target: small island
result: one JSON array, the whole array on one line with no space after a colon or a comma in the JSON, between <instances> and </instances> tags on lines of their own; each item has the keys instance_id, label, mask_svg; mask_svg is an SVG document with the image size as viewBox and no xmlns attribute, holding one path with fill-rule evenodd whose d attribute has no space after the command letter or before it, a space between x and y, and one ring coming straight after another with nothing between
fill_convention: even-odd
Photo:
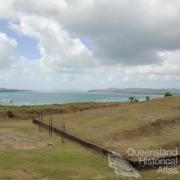
<instances>
[{"instance_id":1,"label":"small island","mask_svg":"<svg viewBox=\"0 0 180 180\"><path fill-rule=\"evenodd\" d=\"M32 91L30 90L25 90L15 89L1 88L0 87L0 92L17 92L28 91Z\"/></svg>"}]
</instances>

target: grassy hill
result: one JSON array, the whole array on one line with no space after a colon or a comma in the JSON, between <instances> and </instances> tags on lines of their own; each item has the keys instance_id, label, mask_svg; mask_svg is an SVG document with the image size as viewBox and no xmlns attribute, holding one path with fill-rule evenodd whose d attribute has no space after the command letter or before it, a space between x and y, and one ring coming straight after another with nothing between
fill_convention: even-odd
<instances>
[{"instance_id":1,"label":"grassy hill","mask_svg":"<svg viewBox=\"0 0 180 180\"><path fill-rule=\"evenodd\" d=\"M131 147L138 149L143 148L148 148L148 149L161 147L166 148L173 148L177 147L180 148L180 97L170 97L168 98L164 98L138 103L123 103L116 106L103 108L95 108L84 111L73 112L65 114L60 114L52 115L53 121L53 125L59 127L62 120L66 122L66 130L78 136L82 137L98 144L106 147L116 151L120 153L125 156L128 148ZM47 116L46 119L47 120L49 116Z\"/></svg>"},{"instance_id":2,"label":"grassy hill","mask_svg":"<svg viewBox=\"0 0 180 180\"><path fill-rule=\"evenodd\" d=\"M74 134L104 146L121 153L123 156L127 156L126 151L128 147L133 147L137 149L144 148L170 148L179 147L180 143L180 97L170 97L168 98L157 99L145 102L137 103L84 103L61 105L35 106L10 107L4 106L0 106L0 179L4 180L7 179L19 180L30 179L50 179L55 180L60 178L65 179L125 179L120 177L116 177L113 170L109 168L107 159L92 152L76 144L67 141L63 146L60 142L60 137L53 135L53 137L48 137L48 132L44 130L41 134L36 127L31 121L33 116L37 116L42 111L44 115L44 120L47 120L49 116L53 116L53 125L59 127L62 120L66 122L66 130ZM145 170L140 172L142 180L160 179L175 180L180 178L180 174L173 175L157 173L157 170ZM14 115L11 119L7 115L7 111L11 111ZM177 166L178 171L180 171L180 166Z\"/></svg>"},{"instance_id":3,"label":"grassy hill","mask_svg":"<svg viewBox=\"0 0 180 180\"><path fill-rule=\"evenodd\" d=\"M60 143L60 137L54 135L51 137L49 137L47 131L39 132L37 127L29 121L17 120L9 120L7 121L1 121L0 126L0 179L3 180L48 180L46 179L55 180L80 180L84 179L91 180L122 180L130 178L118 177L115 175L114 170L108 167L108 160L104 157L99 155L84 148L79 145L66 141L64 145ZM140 180L150 180L154 179L172 180L178 180L180 176L179 174L175 175L159 174L158 175L156 170L145 170L140 172L141 176ZM178 171L180 171L180 166L177 166Z\"/></svg>"}]
</instances>

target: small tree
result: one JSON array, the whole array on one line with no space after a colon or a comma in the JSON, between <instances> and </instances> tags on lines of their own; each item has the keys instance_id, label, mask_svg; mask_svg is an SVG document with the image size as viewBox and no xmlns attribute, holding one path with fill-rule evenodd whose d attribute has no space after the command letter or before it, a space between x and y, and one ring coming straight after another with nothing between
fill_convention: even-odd
<instances>
[{"instance_id":1,"label":"small tree","mask_svg":"<svg viewBox=\"0 0 180 180\"><path fill-rule=\"evenodd\" d=\"M148 96L146 96L146 101L149 101L150 99L150 97Z\"/></svg>"},{"instance_id":2,"label":"small tree","mask_svg":"<svg viewBox=\"0 0 180 180\"><path fill-rule=\"evenodd\" d=\"M173 96L170 92L166 92L164 95L164 97L169 97Z\"/></svg>"},{"instance_id":3,"label":"small tree","mask_svg":"<svg viewBox=\"0 0 180 180\"><path fill-rule=\"evenodd\" d=\"M129 97L130 102L133 102L135 98L136 97Z\"/></svg>"},{"instance_id":4,"label":"small tree","mask_svg":"<svg viewBox=\"0 0 180 180\"><path fill-rule=\"evenodd\" d=\"M137 103L140 101L138 99L134 99L134 102Z\"/></svg>"}]
</instances>

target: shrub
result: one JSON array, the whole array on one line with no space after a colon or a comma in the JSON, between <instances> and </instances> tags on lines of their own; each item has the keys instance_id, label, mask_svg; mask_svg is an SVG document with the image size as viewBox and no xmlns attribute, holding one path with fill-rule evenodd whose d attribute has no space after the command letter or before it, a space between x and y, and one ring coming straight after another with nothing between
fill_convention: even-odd
<instances>
[{"instance_id":1,"label":"shrub","mask_svg":"<svg viewBox=\"0 0 180 180\"><path fill-rule=\"evenodd\" d=\"M130 102L134 103L138 103L140 101L134 97L129 97Z\"/></svg>"},{"instance_id":2,"label":"shrub","mask_svg":"<svg viewBox=\"0 0 180 180\"><path fill-rule=\"evenodd\" d=\"M166 92L164 95L164 97L169 97L173 96L170 92Z\"/></svg>"},{"instance_id":3,"label":"shrub","mask_svg":"<svg viewBox=\"0 0 180 180\"><path fill-rule=\"evenodd\" d=\"M133 102L135 99L135 97L129 97L130 102Z\"/></svg>"},{"instance_id":4,"label":"shrub","mask_svg":"<svg viewBox=\"0 0 180 180\"><path fill-rule=\"evenodd\" d=\"M7 115L8 118L12 118L15 117L15 116L12 111L7 111L6 115Z\"/></svg>"},{"instance_id":5,"label":"shrub","mask_svg":"<svg viewBox=\"0 0 180 180\"><path fill-rule=\"evenodd\" d=\"M140 101L138 99L134 99L134 102L137 103Z\"/></svg>"},{"instance_id":6,"label":"shrub","mask_svg":"<svg viewBox=\"0 0 180 180\"><path fill-rule=\"evenodd\" d=\"M148 96L146 96L146 101L149 101L150 99L150 97Z\"/></svg>"}]
</instances>

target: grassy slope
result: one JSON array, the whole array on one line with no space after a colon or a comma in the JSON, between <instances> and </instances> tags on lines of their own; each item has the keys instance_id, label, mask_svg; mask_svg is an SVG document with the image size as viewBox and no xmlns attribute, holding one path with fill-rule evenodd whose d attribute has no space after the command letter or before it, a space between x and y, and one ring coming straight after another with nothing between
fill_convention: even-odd
<instances>
[{"instance_id":1,"label":"grassy slope","mask_svg":"<svg viewBox=\"0 0 180 180\"><path fill-rule=\"evenodd\" d=\"M116 178L112 169L108 168L107 159L92 153L86 150L79 145L67 142L63 145L60 144L60 138L55 136L52 138L48 137L46 133L39 133L37 127L29 121L19 121L13 122L1 122L0 127L1 132L0 137L2 138L4 134L2 132L7 132L15 136L18 132L18 137L21 137L20 134L26 138L26 144L29 140L29 144L25 146L23 142L15 141L14 140L13 145L20 143L18 148L10 147L10 142L3 148L4 145L0 142L0 179L26 180L31 179L63 179L61 180L70 179L116 179ZM52 147L47 146L41 147L35 147L40 143L48 140L55 145ZM33 139L33 141L30 140Z\"/></svg>"},{"instance_id":2,"label":"grassy slope","mask_svg":"<svg viewBox=\"0 0 180 180\"><path fill-rule=\"evenodd\" d=\"M64 120L66 123L66 127L67 131L84 138L119 152L126 156L126 152L128 147L141 148L176 147L180 147L180 97L172 97L168 98L165 98L153 100L146 102L134 104L128 103L113 107L105 108L93 109L86 111L64 114L59 114L53 115L53 124L59 128L61 120Z\"/></svg>"},{"instance_id":3,"label":"grassy slope","mask_svg":"<svg viewBox=\"0 0 180 180\"><path fill-rule=\"evenodd\" d=\"M19 119L32 119L33 116L38 116L40 112L41 113L45 115L50 114L61 114L74 112L87 110L92 109L96 109L104 107L110 107L117 106L120 104L118 103L95 103L91 102L93 103L76 103L62 104L46 105L28 106L4 106L0 105L0 119L3 118L3 119L7 117L7 111L11 111L16 117L14 118Z\"/></svg>"},{"instance_id":4,"label":"grassy slope","mask_svg":"<svg viewBox=\"0 0 180 180\"><path fill-rule=\"evenodd\" d=\"M48 137L47 132L42 133L38 132L37 127L29 121L19 121L11 122L13 121L3 122L1 120L0 129L0 138L4 135L2 132L7 132L15 136L17 133L22 135L26 137L26 142L28 141L32 143L32 147L34 147L38 144L47 141L53 143L53 147L46 146L39 148L29 148L24 149L23 141L20 142L20 148L6 147L5 149L0 141L0 180L30 180L34 179L41 180L60 180L58 179L67 180L73 179L80 180L92 180L90 179L97 180L115 180L132 179L128 178L119 177L115 176L114 171L108 167L108 163L107 159L94 153L87 150L76 144L67 141L64 145L60 144L60 138L54 135L52 138ZM146 171L140 171L141 176L140 180L150 180L154 179L169 180L177 180L180 178L180 174L174 175L170 175L158 173L158 175L156 170L150 170ZM12 145L15 145L19 141L14 141ZM180 166L178 166L178 171L180 171Z\"/></svg>"},{"instance_id":5,"label":"grassy slope","mask_svg":"<svg viewBox=\"0 0 180 180\"><path fill-rule=\"evenodd\" d=\"M4 118L6 107L1 107L0 110L4 115L0 117L0 139L4 134L8 134L15 136L21 134L25 137L24 141L13 140L11 145L8 141L4 149L0 140L0 179L4 180L7 179L19 180L23 179L63 179L125 179L115 177L114 171L108 168L107 163L107 159L90 152L78 145L68 142L64 145L61 145L59 137L53 136L53 138L48 137L47 133L39 133L36 126L31 123L31 121L18 121L16 120L12 121ZM101 143L105 142L101 136L102 135L106 135L107 140L110 142L119 142L119 134L126 134L126 138L132 138L131 135L127 135L129 131L136 129L144 124L148 124L152 119L153 121L157 118L155 115L169 119L176 117L179 117L180 98L170 98L172 99L155 100L147 103L137 104L122 104L121 106L105 108L91 109L87 111L77 110L73 113L65 114L62 113L56 116L58 126L61 119L70 119L67 129L79 135L86 135L87 139L95 138L93 140ZM152 170L148 171L141 171L142 178L139 179L147 180L156 179L172 180L180 179L180 174L176 175L158 174L156 170ZM130 118L135 110L139 110L131 120L138 117L140 123L136 122L128 128L128 118L123 121L119 118L122 116L127 118L123 112L127 114L127 108L130 115L129 122L130 123ZM30 114L25 111L29 110L28 106L24 112L21 107L14 107L10 109L13 110L14 114L21 118L26 117ZM53 147L44 146L40 148L38 145L47 140L53 143ZM146 121L144 111L149 111L149 119ZM107 135L114 135L115 139L107 136ZM48 110L42 106L40 108L45 111ZM29 107L39 111L39 109L35 107ZM174 141L174 137L168 137L169 139ZM137 136L140 131L134 131ZM173 126L169 127L174 129L178 128L176 123L177 128ZM148 107L146 110L141 107ZM19 148L13 147L15 144ZM49 106L47 107L51 109L53 107ZM180 171L180 167L178 166L178 171ZM91 136L87 136L89 132ZM156 109L160 106L159 110ZM75 106L80 107L77 104ZM137 140L136 143L140 143ZM156 112L160 111L159 114ZM37 146L37 148L32 148Z\"/></svg>"}]
</instances>

